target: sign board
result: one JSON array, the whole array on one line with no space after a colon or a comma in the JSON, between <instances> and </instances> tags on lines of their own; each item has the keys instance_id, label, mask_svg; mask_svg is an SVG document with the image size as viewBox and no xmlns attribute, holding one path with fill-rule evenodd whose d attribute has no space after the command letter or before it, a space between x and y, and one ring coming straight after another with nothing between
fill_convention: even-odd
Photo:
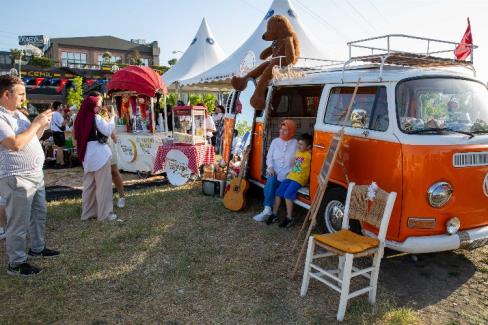
<instances>
[{"instance_id":1,"label":"sign board","mask_svg":"<svg viewBox=\"0 0 488 325\"><path fill-rule=\"evenodd\" d=\"M165 162L166 168L166 174L170 183L175 186L179 186L184 185L188 181L190 177L192 172L188 166L189 160L187 156L181 151L176 149L172 149L167 153Z\"/></svg>"},{"instance_id":2,"label":"sign board","mask_svg":"<svg viewBox=\"0 0 488 325\"><path fill-rule=\"evenodd\" d=\"M37 47L44 47L48 42L48 37L44 35L21 35L23 36L18 36L19 44L20 45L33 45Z\"/></svg>"},{"instance_id":3,"label":"sign board","mask_svg":"<svg viewBox=\"0 0 488 325\"><path fill-rule=\"evenodd\" d=\"M123 161L128 162L133 162L136 160L137 156L137 149L136 144L132 139L124 138L119 138L117 142L118 142L118 148L119 148L118 152L120 155L120 157Z\"/></svg>"}]
</instances>

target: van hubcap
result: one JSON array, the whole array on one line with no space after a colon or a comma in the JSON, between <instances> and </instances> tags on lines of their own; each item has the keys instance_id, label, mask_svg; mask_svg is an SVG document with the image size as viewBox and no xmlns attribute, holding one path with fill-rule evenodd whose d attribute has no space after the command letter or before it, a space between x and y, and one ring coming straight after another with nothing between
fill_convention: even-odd
<instances>
[{"instance_id":1,"label":"van hubcap","mask_svg":"<svg viewBox=\"0 0 488 325\"><path fill-rule=\"evenodd\" d=\"M340 230L342 226L342 222L344 214L344 205L339 201L334 200L330 201L326 207L324 215L326 228L330 232L336 232Z\"/></svg>"}]
</instances>

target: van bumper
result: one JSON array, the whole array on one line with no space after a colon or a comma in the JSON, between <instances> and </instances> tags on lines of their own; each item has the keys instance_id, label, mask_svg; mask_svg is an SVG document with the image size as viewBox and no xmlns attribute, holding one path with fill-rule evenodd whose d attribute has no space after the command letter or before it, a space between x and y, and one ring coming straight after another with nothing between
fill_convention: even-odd
<instances>
[{"instance_id":1,"label":"van bumper","mask_svg":"<svg viewBox=\"0 0 488 325\"><path fill-rule=\"evenodd\" d=\"M388 239L385 243L387 248L402 252L415 254L448 251L458 249L465 249L470 250L488 245L488 226L461 231L453 235L439 235L427 236L409 237L403 242L389 241ZM374 236L374 234L366 230L367 235Z\"/></svg>"}]
</instances>

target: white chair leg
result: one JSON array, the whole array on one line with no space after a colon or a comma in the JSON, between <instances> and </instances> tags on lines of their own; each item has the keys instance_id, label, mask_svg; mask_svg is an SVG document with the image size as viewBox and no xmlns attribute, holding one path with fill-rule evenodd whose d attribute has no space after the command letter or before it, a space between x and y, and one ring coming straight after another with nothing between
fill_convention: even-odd
<instances>
[{"instance_id":1,"label":"white chair leg","mask_svg":"<svg viewBox=\"0 0 488 325\"><path fill-rule=\"evenodd\" d=\"M353 260L353 254L345 254L345 260L343 272L342 281L341 293L338 311L337 316L337 321L343 321L347 305L352 270Z\"/></svg>"},{"instance_id":2,"label":"white chair leg","mask_svg":"<svg viewBox=\"0 0 488 325\"><path fill-rule=\"evenodd\" d=\"M339 255L338 258L338 268L339 274L338 272L338 277L341 278L343 277L344 266L345 260L345 256L343 255ZM340 283L339 284L340 286Z\"/></svg>"},{"instance_id":3,"label":"white chair leg","mask_svg":"<svg viewBox=\"0 0 488 325\"><path fill-rule=\"evenodd\" d=\"M301 289L300 294L302 297L305 296L308 290L309 283L310 277L310 271L311 267L310 266L311 264L314 251L314 245L315 247L313 235L309 237L307 252L305 263L303 276Z\"/></svg>"},{"instance_id":4,"label":"white chair leg","mask_svg":"<svg viewBox=\"0 0 488 325\"><path fill-rule=\"evenodd\" d=\"M368 301L372 304L374 304L376 300L377 284L379 275L381 259L382 257L382 251L378 250L374 256L373 259L373 265L372 265L374 268L371 274L370 285L372 288L370 292L369 293Z\"/></svg>"}]
</instances>

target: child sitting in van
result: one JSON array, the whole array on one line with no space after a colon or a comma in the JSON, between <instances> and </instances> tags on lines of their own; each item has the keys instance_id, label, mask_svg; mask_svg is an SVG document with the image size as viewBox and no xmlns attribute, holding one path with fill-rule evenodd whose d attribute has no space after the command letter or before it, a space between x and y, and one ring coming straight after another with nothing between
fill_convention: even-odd
<instances>
[{"instance_id":1,"label":"child sitting in van","mask_svg":"<svg viewBox=\"0 0 488 325\"><path fill-rule=\"evenodd\" d=\"M275 202L273 208L273 213L266 222L268 225L277 221L278 220L277 213L283 197L286 202L286 216L279 225L279 227L290 227L294 225L293 214L293 202L296 198L298 190L309 182L311 156L312 136L308 134L302 134L298 140L297 145L297 150L295 156L295 161L294 165L284 181L280 185L276 191Z\"/></svg>"}]
</instances>

